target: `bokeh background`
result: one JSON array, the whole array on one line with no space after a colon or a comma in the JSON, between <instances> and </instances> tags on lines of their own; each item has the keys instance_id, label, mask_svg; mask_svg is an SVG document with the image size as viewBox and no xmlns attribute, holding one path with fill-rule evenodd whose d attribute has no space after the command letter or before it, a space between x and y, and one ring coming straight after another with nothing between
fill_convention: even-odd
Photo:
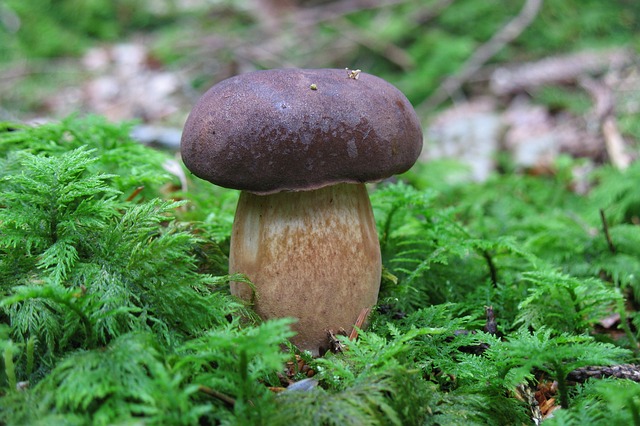
<instances>
[{"instance_id":1,"label":"bokeh background","mask_svg":"<svg viewBox=\"0 0 640 426\"><path fill-rule=\"evenodd\" d=\"M424 123L426 145L423 159L452 158L465 164L460 175L483 181L492 171L510 167L545 172L561 154L583 157L598 163L609 161L622 167L635 159L640 132L640 71L637 53L640 48L640 2L631 0L155 0L1 0L0 5L0 119L26 121L58 119L73 114L101 114L114 121L137 120L137 135L142 141L176 148L181 128L193 103L207 88L226 77L258 69L288 67L330 67L358 69L381 76L400 88L414 105Z\"/></svg>"}]
</instances>

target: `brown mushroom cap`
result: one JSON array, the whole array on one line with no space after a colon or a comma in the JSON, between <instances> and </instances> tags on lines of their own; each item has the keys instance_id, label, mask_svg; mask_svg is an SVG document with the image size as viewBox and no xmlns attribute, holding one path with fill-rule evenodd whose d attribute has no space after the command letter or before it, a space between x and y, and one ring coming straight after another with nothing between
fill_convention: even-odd
<instances>
[{"instance_id":1,"label":"brown mushroom cap","mask_svg":"<svg viewBox=\"0 0 640 426\"><path fill-rule=\"evenodd\" d=\"M310 190L338 183L353 183L380 180L408 170L415 162L422 148L422 130L416 114L406 97L396 88L378 77L364 73L357 75L338 69L276 69L243 74L220 82L207 91L194 107L186 122L181 143L181 151L184 163L196 176L221 186L263 194L289 190Z\"/></svg>"}]
</instances>

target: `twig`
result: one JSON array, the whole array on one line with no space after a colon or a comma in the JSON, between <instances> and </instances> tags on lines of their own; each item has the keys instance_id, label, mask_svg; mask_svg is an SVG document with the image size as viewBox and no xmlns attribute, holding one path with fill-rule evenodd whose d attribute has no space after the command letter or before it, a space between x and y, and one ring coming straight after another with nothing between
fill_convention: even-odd
<instances>
[{"instance_id":1,"label":"twig","mask_svg":"<svg viewBox=\"0 0 640 426\"><path fill-rule=\"evenodd\" d=\"M519 14L493 35L491 39L479 47L463 65L461 71L455 75L446 79L442 85L434 92L435 93L419 106L421 110L425 109L429 110L435 108L451 96L452 93L456 91L486 63L490 59L502 49L506 45L518 37L533 21L537 15L542 4L542 0L527 0L524 5Z\"/></svg>"},{"instance_id":2,"label":"twig","mask_svg":"<svg viewBox=\"0 0 640 426\"><path fill-rule=\"evenodd\" d=\"M579 80L580 86L584 88L591 96L594 102L594 114L599 122L607 153L612 165L617 168L623 170L627 168L631 163L631 159L624 149L624 140L618 129L614 113L615 107L615 101L612 93L608 86L588 77L584 77Z\"/></svg>"},{"instance_id":3,"label":"twig","mask_svg":"<svg viewBox=\"0 0 640 426\"><path fill-rule=\"evenodd\" d=\"M299 25L306 26L310 26L340 18L348 14L364 10L380 9L390 7L408 2L408 0L344 0L313 7L297 10L294 19ZM437 0L427 6L423 6L415 17L418 22L423 23L428 21L439 15L442 11L451 5L456 0Z\"/></svg>"},{"instance_id":4,"label":"twig","mask_svg":"<svg viewBox=\"0 0 640 426\"><path fill-rule=\"evenodd\" d=\"M344 63L345 52L353 51L357 46L362 45L385 56L389 60L403 69L411 69L414 65L413 59L404 50L390 42L373 36L345 20L345 15L363 10L383 9L407 3L411 0L343 0L312 7L295 7L279 17L280 30L261 42L256 43L256 36L246 38L239 44L235 43L234 51L237 57L269 67L276 65L281 66L299 66L301 63L288 63L285 52L290 49L294 49L306 40L312 48L307 50L306 55L313 55L314 61L324 63L339 62ZM418 26L440 13L455 0L438 0L419 11L419 15L414 17L409 25ZM318 46L314 40L315 34L312 28L324 23L335 27L343 36L334 41L328 46ZM285 32L281 29L286 25L290 26Z\"/></svg>"},{"instance_id":5,"label":"twig","mask_svg":"<svg viewBox=\"0 0 640 426\"><path fill-rule=\"evenodd\" d=\"M618 129L617 123L613 115L606 117L602 124L602 131L604 138L608 156L612 164L615 167L621 170L625 169L631 164L631 160L624 150L624 140Z\"/></svg>"},{"instance_id":6,"label":"twig","mask_svg":"<svg viewBox=\"0 0 640 426\"><path fill-rule=\"evenodd\" d=\"M599 211L603 229L604 234L610 251L614 254L616 253L616 248L614 244L610 235L608 225L605 214L603 209L601 208Z\"/></svg>"},{"instance_id":7,"label":"twig","mask_svg":"<svg viewBox=\"0 0 640 426\"><path fill-rule=\"evenodd\" d=\"M198 388L199 391L203 393L213 397L221 401L230 407L234 407L235 403L235 399L224 394L209 387L202 385L201 384Z\"/></svg>"},{"instance_id":8,"label":"twig","mask_svg":"<svg viewBox=\"0 0 640 426\"><path fill-rule=\"evenodd\" d=\"M137 186L134 190L125 201L129 202L133 200L144 188L144 186L139 186L138 188Z\"/></svg>"},{"instance_id":9,"label":"twig","mask_svg":"<svg viewBox=\"0 0 640 426\"><path fill-rule=\"evenodd\" d=\"M582 76L598 74L610 69L619 69L634 63L634 54L625 48L612 48L601 50L589 50L558 56L547 57L536 61L524 63L514 66L500 66L492 70L489 76L484 77L490 79L489 85L493 93L502 96L530 90L546 85L563 84L572 84L578 82Z\"/></svg>"},{"instance_id":10,"label":"twig","mask_svg":"<svg viewBox=\"0 0 640 426\"><path fill-rule=\"evenodd\" d=\"M376 1L366 0L344 0L314 7L306 8L295 12L294 20L298 23L304 26L311 26L326 21L332 20L357 11L381 8L392 6L399 4L406 3L408 0L380 0Z\"/></svg>"},{"instance_id":11,"label":"twig","mask_svg":"<svg viewBox=\"0 0 640 426\"><path fill-rule=\"evenodd\" d=\"M345 345L337 338L337 334L332 330L327 330L327 335L329 340L330 346L330 350L334 353L341 353L345 351L346 349Z\"/></svg>"},{"instance_id":12,"label":"twig","mask_svg":"<svg viewBox=\"0 0 640 426\"><path fill-rule=\"evenodd\" d=\"M494 288L497 287L498 281L497 269L496 268L490 253L486 250L482 250L482 254L486 262L489 269L491 281Z\"/></svg>"},{"instance_id":13,"label":"twig","mask_svg":"<svg viewBox=\"0 0 640 426\"><path fill-rule=\"evenodd\" d=\"M353 341L354 340L358 337L358 329L362 329L363 325L365 322L368 316L371 311L371 308L364 308L360 313L351 332L349 336L349 340Z\"/></svg>"},{"instance_id":14,"label":"twig","mask_svg":"<svg viewBox=\"0 0 640 426\"><path fill-rule=\"evenodd\" d=\"M422 9L416 17L416 22L423 25L439 16L442 12L450 6L455 0L438 0L431 4L430 4L428 9Z\"/></svg>"},{"instance_id":15,"label":"twig","mask_svg":"<svg viewBox=\"0 0 640 426\"><path fill-rule=\"evenodd\" d=\"M571 381L583 383L590 378L614 378L631 380L636 382L640 382L640 366L633 364L620 364L622 365L606 366L589 366L576 369L568 374L567 379Z\"/></svg>"},{"instance_id":16,"label":"twig","mask_svg":"<svg viewBox=\"0 0 640 426\"><path fill-rule=\"evenodd\" d=\"M347 334L345 330L341 328L338 333L331 329L327 330L327 334L329 341L330 346L330 350L334 353L338 353L346 351L347 347L338 339L337 335L341 335L346 336ZM358 336L358 330L362 329L370 312L371 312L371 308L363 308L360 313L356 320L351 332L348 337L350 341L355 340Z\"/></svg>"}]
</instances>

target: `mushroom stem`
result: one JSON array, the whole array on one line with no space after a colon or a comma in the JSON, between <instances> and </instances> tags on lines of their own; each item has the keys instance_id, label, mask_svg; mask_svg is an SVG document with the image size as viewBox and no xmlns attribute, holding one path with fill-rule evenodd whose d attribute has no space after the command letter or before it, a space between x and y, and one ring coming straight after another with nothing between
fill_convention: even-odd
<instances>
[{"instance_id":1,"label":"mushroom stem","mask_svg":"<svg viewBox=\"0 0 640 426\"><path fill-rule=\"evenodd\" d=\"M230 273L243 273L251 279L256 289L255 300L250 286L236 282L231 283L231 293L247 301L254 300L256 312L264 319L280 317L295 317L299 321L292 327L298 334L291 340L295 345L316 355L322 354L329 346L327 331L344 329L348 334L363 308L371 308L377 301L381 272L381 254L371 206L365 185L343 183L311 191L286 192L264 195L242 192L239 200L232 232L229 265Z\"/></svg>"}]
</instances>

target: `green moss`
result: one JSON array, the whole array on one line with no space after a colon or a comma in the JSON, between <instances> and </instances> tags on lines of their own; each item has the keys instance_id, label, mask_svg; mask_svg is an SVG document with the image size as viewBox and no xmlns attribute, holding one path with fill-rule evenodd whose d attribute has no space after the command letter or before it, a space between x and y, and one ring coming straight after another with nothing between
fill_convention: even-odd
<instances>
[{"instance_id":1,"label":"green moss","mask_svg":"<svg viewBox=\"0 0 640 426\"><path fill-rule=\"evenodd\" d=\"M417 169L402 182L377 184L371 194L386 272L379 306L372 314L370 327L355 342L339 336L347 351L314 360L302 354L316 374L317 387L311 391L274 394L267 386L279 386L284 364L296 351L282 351L289 333L288 319L256 323L250 310L229 294L227 282L246 278L226 276L226 255L237 193L191 179L186 193L175 192L174 178L162 170L166 156L129 140L129 125L113 125L95 116L32 127L7 122L0 127L0 348L0 419L7 424L109 424L142 421L152 424L454 424L519 424L529 422L528 407L514 396L516 386L544 376L557 381L565 420L579 416L583 424L600 424L601 409L588 398L611 401L618 386L589 387L579 393L563 378L575 367L633 362L638 328L624 327L624 338L597 333L598 321L614 311L636 324L640 315L624 310L639 294L640 234L635 223L640 202L635 165L624 172L599 168L590 196L580 196L569 191L571 161L564 159L557 175L549 178L504 174L481 184L463 184L445 176L435 179ZM635 388L628 388L629 404L619 406L619 418L636 418ZM487 306L491 306L499 336L485 333ZM605 210L612 250L602 229L599 209ZM131 189L144 184L143 196L130 197ZM16 391L16 384L29 381L27 389Z\"/></svg>"}]
</instances>

